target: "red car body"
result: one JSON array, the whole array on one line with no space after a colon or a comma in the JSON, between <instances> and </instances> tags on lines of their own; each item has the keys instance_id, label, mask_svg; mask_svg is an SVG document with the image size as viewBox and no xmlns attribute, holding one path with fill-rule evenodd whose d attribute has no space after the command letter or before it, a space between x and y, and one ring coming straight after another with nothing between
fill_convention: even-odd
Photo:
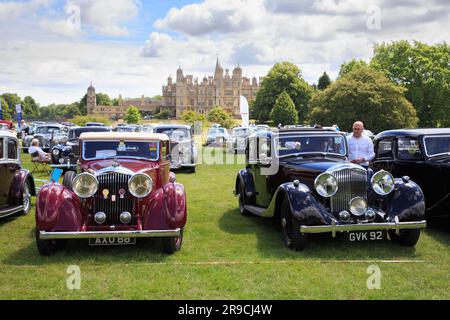
<instances>
[{"instance_id":1,"label":"red car body","mask_svg":"<svg viewBox=\"0 0 450 320\"><path fill-rule=\"evenodd\" d=\"M167 135L142 133L83 133L80 137L80 164L82 173L90 173L98 179L99 185L94 195L87 198L80 198L72 188L74 172L66 173L63 183L50 183L41 188L36 205L36 237L40 253L45 255L55 252L66 239L87 238L91 239L106 238L121 238L162 237L165 252L172 253L180 249L187 214L185 190L183 186L175 181L175 174L170 172L169 143ZM158 147L158 159L151 159L116 156L111 158L85 159L83 149L86 140L93 141L133 141L148 142ZM124 185L125 178L130 177L137 174L146 174L153 180L153 187L148 195L140 198L133 196ZM121 209L131 213L133 219L128 223L120 223L119 218ZM94 218L99 208L106 213L106 223L98 224ZM126 192L119 196L119 192Z\"/></svg>"}]
</instances>

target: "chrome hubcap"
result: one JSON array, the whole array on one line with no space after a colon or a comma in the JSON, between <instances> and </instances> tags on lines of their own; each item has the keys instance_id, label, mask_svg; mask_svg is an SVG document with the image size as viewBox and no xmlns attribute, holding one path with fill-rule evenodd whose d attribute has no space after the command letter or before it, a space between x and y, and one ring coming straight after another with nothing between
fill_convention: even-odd
<instances>
[{"instance_id":1,"label":"chrome hubcap","mask_svg":"<svg viewBox=\"0 0 450 320\"><path fill-rule=\"evenodd\" d=\"M24 212L27 213L28 213L30 205L30 192L28 186L29 185L25 185L24 189L23 198Z\"/></svg>"}]
</instances>

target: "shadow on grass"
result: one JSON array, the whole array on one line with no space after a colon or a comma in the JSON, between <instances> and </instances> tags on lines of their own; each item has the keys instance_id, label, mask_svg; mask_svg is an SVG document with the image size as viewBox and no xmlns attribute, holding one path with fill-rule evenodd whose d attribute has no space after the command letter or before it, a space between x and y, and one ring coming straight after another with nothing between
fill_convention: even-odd
<instances>
[{"instance_id":1,"label":"shadow on grass","mask_svg":"<svg viewBox=\"0 0 450 320\"><path fill-rule=\"evenodd\" d=\"M432 218L427 219L427 227L426 231L428 235L429 235L434 239L440 242L445 245L448 245L450 248L450 218Z\"/></svg>"},{"instance_id":2,"label":"shadow on grass","mask_svg":"<svg viewBox=\"0 0 450 320\"><path fill-rule=\"evenodd\" d=\"M12 222L16 220L18 218L22 216L22 215L18 213L16 214L15 214L1 218L0 219L0 231L2 227L7 225L7 224Z\"/></svg>"},{"instance_id":3,"label":"shadow on grass","mask_svg":"<svg viewBox=\"0 0 450 320\"><path fill-rule=\"evenodd\" d=\"M239 209L226 211L219 219L219 227L224 231L231 234L245 234L252 233L256 234L258 240L257 249L261 257L265 258L288 259L307 259L348 261L349 260L378 260L401 259L418 259L419 255L416 252L415 248L403 247L387 239L369 242L351 242L347 239L346 234L341 234L336 238L332 238L330 234L309 235L306 249L302 251L296 251L288 249L283 242L280 229L272 218L261 218L253 215L246 217L240 215Z\"/></svg>"},{"instance_id":4,"label":"shadow on grass","mask_svg":"<svg viewBox=\"0 0 450 320\"><path fill-rule=\"evenodd\" d=\"M126 263L152 263L165 262L169 256L162 251L162 245L159 239L137 239L136 245L120 246L105 246L97 247L88 245L88 240L69 240L66 248L49 257L40 256L35 241L31 242L28 246L22 247L5 258L1 263L16 266L37 265L78 263L103 264Z\"/></svg>"}]
</instances>

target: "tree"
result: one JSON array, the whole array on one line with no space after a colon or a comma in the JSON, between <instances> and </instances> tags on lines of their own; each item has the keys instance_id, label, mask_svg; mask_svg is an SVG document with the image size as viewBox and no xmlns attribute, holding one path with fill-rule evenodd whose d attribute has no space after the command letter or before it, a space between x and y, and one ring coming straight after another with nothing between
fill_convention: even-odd
<instances>
[{"instance_id":1,"label":"tree","mask_svg":"<svg viewBox=\"0 0 450 320\"><path fill-rule=\"evenodd\" d=\"M204 116L204 115L194 112L196 111L190 110L186 110L181 114L181 118L185 123L192 124L196 121L200 121L204 122L206 119Z\"/></svg>"},{"instance_id":2,"label":"tree","mask_svg":"<svg viewBox=\"0 0 450 320\"><path fill-rule=\"evenodd\" d=\"M231 128L234 124L234 122L232 116L221 107L220 106L216 106L211 109L207 116L208 121L215 123L217 123L226 128Z\"/></svg>"},{"instance_id":3,"label":"tree","mask_svg":"<svg viewBox=\"0 0 450 320\"><path fill-rule=\"evenodd\" d=\"M418 119L414 108L404 95L405 89L389 80L383 73L369 67L361 67L353 70L337 80L333 83L324 91L317 91L311 101L311 107L310 122L325 125L337 124L341 129L351 131L352 125L354 121L359 120L363 121L367 129L377 132L389 129L400 128L413 128L417 126Z\"/></svg>"},{"instance_id":4,"label":"tree","mask_svg":"<svg viewBox=\"0 0 450 320\"><path fill-rule=\"evenodd\" d=\"M275 105L270 114L270 117L274 125L282 124L282 126L290 124L298 124L298 116L295 107L294 103L286 91L283 91L276 100Z\"/></svg>"},{"instance_id":5,"label":"tree","mask_svg":"<svg viewBox=\"0 0 450 320\"><path fill-rule=\"evenodd\" d=\"M323 90L327 88L331 83L331 81L327 73L325 71L322 76L318 79L318 83L317 87L319 90Z\"/></svg>"},{"instance_id":6,"label":"tree","mask_svg":"<svg viewBox=\"0 0 450 320\"><path fill-rule=\"evenodd\" d=\"M22 100L21 99L17 94L13 93L4 93L2 96L3 98L6 102L9 108L9 115L10 119L13 119L14 118L16 114L16 110L15 106L18 104L22 104Z\"/></svg>"},{"instance_id":7,"label":"tree","mask_svg":"<svg viewBox=\"0 0 450 320\"><path fill-rule=\"evenodd\" d=\"M133 106L130 106L127 110L127 112L124 119L125 119L127 123L132 124L137 124L141 120L141 116L139 111L137 107Z\"/></svg>"},{"instance_id":8,"label":"tree","mask_svg":"<svg viewBox=\"0 0 450 320\"><path fill-rule=\"evenodd\" d=\"M23 117L37 117L39 114L39 105L35 100L35 99L30 96L26 96L23 101L22 109L23 115Z\"/></svg>"},{"instance_id":9,"label":"tree","mask_svg":"<svg viewBox=\"0 0 450 320\"><path fill-rule=\"evenodd\" d=\"M283 91L286 91L293 101L299 116L299 120L303 122L307 114L308 107L308 103L312 95L313 90L309 84L302 78L300 69L294 64L287 62L282 62L274 65L266 77L262 80L260 88L256 96L253 113L256 119L260 122L266 122L270 117L270 113L274 106L277 98Z\"/></svg>"},{"instance_id":10,"label":"tree","mask_svg":"<svg viewBox=\"0 0 450 320\"><path fill-rule=\"evenodd\" d=\"M1 105L2 107L2 118L0 120L11 120L11 115L8 103L0 94Z\"/></svg>"},{"instance_id":11,"label":"tree","mask_svg":"<svg viewBox=\"0 0 450 320\"><path fill-rule=\"evenodd\" d=\"M81 110L80 112L79 104L76 102L66 106L64 109L64 117L68 119L70 119L81 115Z\"/></svg>"},{"instance_id":12,"label":"tree","mask_svg":"<svg viewBox=\"0 0 450 320\"><path fill-rule=\"evenodd\" d=\"M363 60L358 60L352 59L352 60L345 62L342 64L341 64L339 73L338 78L340 78L346 74L354 70L359 68L368 66L368 64Z\"/></svg>"},{"instance_id":13,"label":"tree","mask_svg":"<svg viewBox=\"0 0 450 320\"><path fill-rule=\"evenodd\" d=\"M400 41L389 44L384 43L375 46L373 59L370 64L375 68L381 71L390 79L406 88L406 98L413 104L417 111L420 127L439 127L450 126L450 45L443 43L433 45L429 45L416 41L411 44L407 41Z\"/></svg>"}]
</instances>

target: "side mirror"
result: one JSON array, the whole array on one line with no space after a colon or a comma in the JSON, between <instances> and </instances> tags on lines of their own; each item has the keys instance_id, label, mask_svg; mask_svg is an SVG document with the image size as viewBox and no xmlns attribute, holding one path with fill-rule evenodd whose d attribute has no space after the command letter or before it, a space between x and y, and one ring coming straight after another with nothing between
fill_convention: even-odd
<instances>
[{"instance_id":1,"label":"side mirror","mask_svg":"<svg viewBox=\"0 0 450 320\"><path fill-rule=\"evenodd\" d=\"M265 153L261 153L263 154L260 154L259 159L259 163L264 167L269 167L271 165L271 161L272 161L271 157L268 157Z\"/></svg>"}]
</instances>

